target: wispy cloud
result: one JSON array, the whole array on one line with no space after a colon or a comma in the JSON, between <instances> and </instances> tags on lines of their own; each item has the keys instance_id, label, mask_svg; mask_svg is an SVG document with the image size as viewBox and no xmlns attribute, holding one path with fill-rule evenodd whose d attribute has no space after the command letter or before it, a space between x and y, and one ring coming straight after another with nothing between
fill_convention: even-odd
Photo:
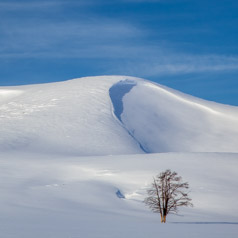
<instances>
[{"instance_id":1,"label":"wispy cloud","mask_svg":"<svg viewBox=\"0 0 238 238\"><path fill-rule=\"evenodd\" d=\"M173 54L171 55L163 56L159 59L155 59L155 61L148 65L144 68L148 76L149 75L174 74L202 73L207 72L213 72L231 70L238 70L238 57L233 57L221 55L189 55L179 54L177 55Z\"/></svg>"},{"instance_id":2,"label":"wispy cloud","mask_svg":"<svg viewBox=\"0 0 238 238\"><path fill-rule=\"evenodd\" d=\"M11 11L16 11L39 10L50 10L51 7L71 6L71 7L75 5L76 6L88 6L94 4L98 4L93 0L45 0L40 0L42 1L34 0L12 1L9 1L8 0L4 1L0 1L0 12ZM100 2L100 1L101 0L97 1Z\"/></svg>"},{"instance_id":3,"label":"wispy cloud","mask_svg":"<svg viewBox=\"0 0 238 238\"><path fill-rule=\"evenodd\" d=\"M16 1L10 2L8 1L4 2L0 2L0 11L8 11L31 10L35 8L35 9L52 7L53 6L57 6L63 4L63 1L52 1L48 0L50 1Z\"/></svg>"},{"instance_id":4,"label":"wispy cloud","mask_svg":"<svg viewBox=\"0 0 238 238\"><path fill-rule=\"evenodd\" d=\"M231 70L238 70L238 57L233 57L222 55L200 55L184 54L172 52L164 47L146 45L138 39L142 38L147 34L144 31L124 22L104 20L99 22L93 19L89 21L71 22L60 22L48 24L48 22L42 20L37 28L32 24L16 24L12 22L5 29L2 25L2 37L0 40L1 47L0 54L0 59L19 59L23 58L34 59L39 58L43 59L56 58L100 59L111 59L120 61L120 65L107 64L104 69L109 71L117 68L117 72L123 74L127 74L147 76L164 75L212 72Z\"/></svg>"},{"instance_id":5,"label":"wispy cloud","mask_svg":"<svg viewBox=\"0 0 238 238\"><path fill-rule=\"evenodd\" d=\"M203 73L229 71L238 71L238 57L234 57L222 55L196 55L176 53L172 53L164 49L162 50L157 49L158 55L160 56L156 55L156 49L144 49L143 53L144 57L136 60L132 59L120 66L120 73L123 74L135 75L139 75L143 77L148 77L168 75L176 75L198 73ZM151 51L154 51L154 54L151 54Z\"/></svg>"},{"instance_id":6,"label":"wispy cloud","mask_svg":"<svg viewBox=\"0 0 238 238\"><path fill-rule=\"evenodd\" d=\"M66 21L61 20L43 19L34 19L31 21L23 19L18 21L13 19L7 18L0 22L0 32L1 36L0 41L0 59L30 59L69 58L88 59L109 60L120 61L119 65L107 64L103 66L105 70L108 70L117 68L117 72L139 75L149 76L169 74L185 74L192 73L213 72L229 70L238 70L238 57L232 57L224 55L212 55L208 54L200 55L196 55L176 52L176 48L172 53L161 41L157 40L157 46L149 45L147 40L150 36L151 32L132 23L118 19L94 16L95 17L80 17ZM18 10L36 8L48 8L52 6L60 6L68 1L62 1L50 0L46 1L0 2L0 10L13 9ZM79 1L68 0L76 4L92 4L92 1L83 0ZM144 0L130 0L129 1L141 2Z\"/></svg>"},{"instance_id":7,"label":"wispy cloud","mask_svg":"<svg viewBox=\"0 0 238 238\"><path fill-rule=\"evenodd\" d=\"M0 40L1 46L0 57L34 57L60 57L75 57L77 53L83 57L94 57L98 54L98 50L101 54L106 53L105 49L111 49L120 45L133 38L140 37L140 31L131 25L118 22L108 21L103 21L99 22L95 20L91 20L86 22L82 21L78 22L60 22L48 24L48 22L41 21L36 28L34 24L15 23L9 22L8 26L1 26L2 37Z\"/></svg>"},{"instance_id":8,"label":"wispy cloud","mask_svg":"<svg viewBox=\"0 0 238 238\"><path fill-rule=\"evenodd\" d=\"M132 2L137 3L144 2L148 3L149 2L160 2L163 0L120 0L118 1L125 2Z\"/></svg>"}]
</instances>

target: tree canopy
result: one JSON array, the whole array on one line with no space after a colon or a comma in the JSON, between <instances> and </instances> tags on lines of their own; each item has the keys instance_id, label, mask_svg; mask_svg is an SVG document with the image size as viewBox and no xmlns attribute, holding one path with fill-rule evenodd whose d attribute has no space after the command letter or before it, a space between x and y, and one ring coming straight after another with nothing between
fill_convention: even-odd
<instances>
[{"instance_id":1,"label":"tree canopy","mask_svg":"<svg viewBox=\"0 0 238 238\"><path fill-rule=\"evenodd\" d=\"M145 203L153 212L160 213L161 217L161 223L166 223L166 216L170 213L177 213L179 207L185 206L185 207L194 205L191 202L192 199L188 197L188 192L189 186L188 182L182 182L182 177L175 172L171 172L171 170L166 170L153 178L152 186L147 191L148 196L144 200Z\"/></svg>"}]
</instances>

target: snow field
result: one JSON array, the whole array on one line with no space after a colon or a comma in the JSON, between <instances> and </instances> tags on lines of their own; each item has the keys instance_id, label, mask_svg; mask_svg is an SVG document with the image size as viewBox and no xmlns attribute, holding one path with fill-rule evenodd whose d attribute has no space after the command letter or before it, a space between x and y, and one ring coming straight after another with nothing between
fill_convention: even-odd
<instances>
[{"instance_id":1,"label":"snow field","mask_svg":"<svg viewBox=\"0 0 238 238\"><path fill-rule=\"evenodd\" d=\"M1 185L0 211L1 215L1 224L5 228L4 237L31 237L34 231L34 237L121 237L145 237L147 231L151 238L160 231L164 237L171 237L176 234L180 237L198 237L202 235L206 237L236 237L238 230L238 203L236 199L238 195L237 186L238 177L236 169L238 165L238 154L226 153L172 153L92 157L59 157L55 155L47 155L9 153L1 155L1 165L0 169ZM146 190L152 181L152 177L168 168L177 171L190 185L190 195L193 200L194 208L184 208L180 210L179 216L173 215L168 216L168 225L161 225L159 215L151 213L142 202L146 194ZM124 195L125 199L119 198L115 193L119 190ZM188 236L185 230L190 230L194 232Z\"/></svg>"}]
</instances>

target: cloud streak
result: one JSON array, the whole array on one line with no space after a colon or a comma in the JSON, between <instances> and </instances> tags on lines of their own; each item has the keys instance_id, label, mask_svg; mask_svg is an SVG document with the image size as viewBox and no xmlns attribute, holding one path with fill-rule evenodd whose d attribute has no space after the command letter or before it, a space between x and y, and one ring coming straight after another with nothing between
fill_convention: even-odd
<instances>
[{"instance_id":1,"label":"cloud streak","mask_svg":"<svg viewBox=\"0 0 238 238\"><path fill-rule=\"evenodd\" d=\"M17 2L0 2L0 11L13 11L26 10L30 10L35 9L39 10L39 8L49 8L49 7L62 5L64 3L61 1L37 1L33 2L27 1L23 1L19 2L19 1Z\"/></svg>"},{"instance_id":2,"label":"cloud streak","mask_svg":"<svg viewBox=\"0 0 238 238\"><path fill-rule=\"evenodd\" d=\"M36 29L34 25L29 24L22 27L18 25L13 24L13 26L5 30L0 42L2 46L0 52L0 59L62 59L66 58L77 59L96 59L101 60L110 59L122 61L116 66L118 71L122 74L127 74L148 76L197 73L214 72L229 70L238 70L238 57L233 57L218 55L195 55L172 52L163 47L146 45L136 40L144 37L145 33L132 25L121 22L115 22L104 20L97 24L92 20L89 22L63 22L55 24L49 24L43 21ZM108 65L103 67L110 72L109 66L113 71L116 65Z\"/></svg>"},{"instance_id":3,"label":"cloud streak","mask_svg":"<svg viewBox=\"0 0 238 238\"><path fill-rule=\"evenodd\" d=\"M1 35L0 42L1 46L0 53L0 57L18 58L23 57L23 58L30 57L36 58L37 57L50 57L52 58L61 56L62 57L75 57L79 54L79 57L94 57L99 54L108 54L110 50L115 51L117 47L121 49L121 45L125 45L129 42L142 37L142 32L132 25L121 22L102 19L99 23L97 19L91 19L87 21L83 20L75 21L49 23L45 20L37 21L37 27L35 26L35 22L31 23L27 22L15 22L9 21L7 25L0 23Z\"/></svg>"},{"instance_id":4,"label":"cloud streak","mask_svg":"<svg viewBox=\"0 0 238 238\"><path fill-rule=\"evenodd\" d=\"M159 59L155 59L151 64L146 64L144 68L146 74L151 76L169 74L171 75L176 74L205 73L206 72L215 72L231 70L238 70L238 57L234 57L217 55L199 55L201 56L193 55L187 55L181 54L175 55L168 55L164 57L163 56Z\"/></svg>"},{"instance_id":5,"label":"cloud streak","mask_svg":"<svg viewBox=\"0 0 238 238\"><path fill-rule=\"evenodd\" d=\"M1 36L0 41L1 46L0 51L0 60L11 59L70 59L93 59L120 62L120 65L107 64L103 66L104 70L110 71L109 66L113 71L116 67L118 72L146 76L182 74L212 72L231 70L238 70L238 57L231 57L224 55L212 55L208 54L200 55L195 55L183 53L173 52L164 46L163 42L158 40L156 45L149 45L147 40L150 36L151 32L134 24L121 20L102 17L98 18L94 17L85 18L81 16L75 20L61 21L57 21L46 19L38 19L31 21L23 19L19 21L8 19L4 21L0 22L0 32ZM35 8L48 8L52 6L59 6L66 3L63 1L38 1L34 2L24 1L23 3L15 2L0 2L0 8L20 10ZM76 4L90 4L93 2L80 1L76 2L70 1ZM141 2L135 0L130 1Z\"/></svg>"},{"instance_id":6,"label":"cloud streak","mask_svg":"<svg viewBox=\"0 0 238 238\"><path fill-rule=\"evenodd\" d=\"M47 11L52 9L52 7L56 7L73 6L88 6L98 4L100 3L100 0L99 1L95 3L95 1L91 0L44 0L40 1L36 0L24 0L22 1L10 1L12 2L6 1L1 1L0 4L0 12L17 11L28 11L37 10L35 11L43 10L47 10Z\"/></svg>"}]
</instances>

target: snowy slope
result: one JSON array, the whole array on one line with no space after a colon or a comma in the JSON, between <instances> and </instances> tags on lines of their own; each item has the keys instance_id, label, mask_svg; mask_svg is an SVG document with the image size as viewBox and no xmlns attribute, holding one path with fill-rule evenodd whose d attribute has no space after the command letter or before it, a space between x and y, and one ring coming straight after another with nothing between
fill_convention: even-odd
<instances>
[{"instance_id":1,"label":"snowy slope","mask_svg":"<svg viewBox=\"0 0 238 238\"><path fill-rule=\"evenodd\" d=\"M226 105L210 102L186 95L162 86L146 81L139 81L123 99L124 105L124 109L121 117L124 125L137 141L141 144L145 151L150 153L161 152L234 152L238 152L238 108Z\"/></svg>"},{"instance_id":2,"label":"snowy slope","mask_svg":"<svg viewBox=\"0 0 238 238\"><path fill-rule=\"evenodd\" d=\"M17 150L74 155L96 155L145 153L186 151L191 152L238 152L238 108L209 102L189 96L151 82L136 78L123 76L101 76L76 79L57 83L0 88L0 146L1 151Z\"/></svg>"},{"instance_id":3,"label":"snowy slope","mask_svg":"<svg viewBox=\"0 0 238 238\"><path fill-rule=\"evenodd\" d=\"M236 238L238 233L238 150L238 108L199 99L142 79L123 76L100 76L83 78L57 83L0 88L0 217L1 237L8 238L77 238L81 237L88 238L132 238L157 237L198 238L202 237L219 238ZM142 202L153 177L166 169L170 169L179 173L190 185L194 208L182 208L179 216L169 215L167 224L160 224L159 216L150 212Z\"/></svg>"}]
</instances>

